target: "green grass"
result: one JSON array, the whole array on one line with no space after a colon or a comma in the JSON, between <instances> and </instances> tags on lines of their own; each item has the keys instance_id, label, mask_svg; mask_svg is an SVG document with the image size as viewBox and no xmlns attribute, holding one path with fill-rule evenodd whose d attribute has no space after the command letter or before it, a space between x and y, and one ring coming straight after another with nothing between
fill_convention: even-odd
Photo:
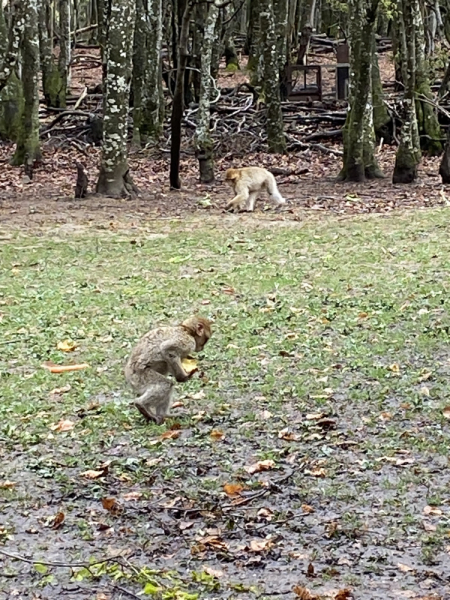
<instances>
[{"instance_id":1,"label":"green grass","mask_svg":"<svg viewBox=\"0 0 450 600\"><path fill-rule=\"evenodd\" d=\"M0 434L5 464L0 479L18 480L18 464L47 490L57 488L63 501L80 498L81 484L92 500L140 489L144 501L179 496L201 505L221 500L222 484L243 476L250 488L255 483L241 468L255 460L274 459L281 475L289 457L296 454L310 472L323 466L325 477L299 473L293 476L299 499L283 502L283 509L298 510L303 501L314 504L317 511L331 503L346 507L337 539L352 538L376 515L354 514L361 500L384 508L381 529L388 545L407 536L420 545L423 562L434 561L444 533L404 533L420 516L427 497L448 499L447 481L428 462L449 453L449 427L442 410L450 404L448 378L450 365L448 300L450 263L449 213L448 209L413 213L386 218L314 222L296 226L246 226L245 222L226 228L211 224L150 223L146 228L129 231L94 231L73 235L18 232L0 246L0 367L1 373ZM182 425L179 439L150 444L167 426L148 425L129 403L132 397L123 380L123 364L135 340L154 324L178 322L194 311L214 319L214 335L199 360L205 376L176 387L185 407L173 410L173 419ZM89 370L55 375L40 367L48 359L57 363L88 362ZM24 510L34 501L29 489L0 490L7 502ZM77 524L64 523L75 539L89 539L92 533L85 516L77 515ZM105 476L88 482L79 473L111 461ZM325 430L306 414L322 412L335 421L336 429ZM79 347L70 355L57 350L58 341L72 339ZM50 428L64 418L76 423L71 431L62 434ZM283 440L276 434L288 425L299 435L295 441ZM224 431L228 444L213 441L208 435L213 428ZM49 392L69 385L70 390L60 395ZM162 457L157 467L147 465L147 460ZM269 419L260 417L265 409L273 414ZM359 579L348 571L344 579Z\"/></svg>"}]
</instances>

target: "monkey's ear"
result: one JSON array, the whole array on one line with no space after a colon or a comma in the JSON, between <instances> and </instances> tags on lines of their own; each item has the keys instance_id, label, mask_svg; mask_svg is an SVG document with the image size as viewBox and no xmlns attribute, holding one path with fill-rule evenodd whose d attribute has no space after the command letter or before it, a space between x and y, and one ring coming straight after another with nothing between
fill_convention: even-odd
<instances>
[{"instance_id":1,"label":"monkey's ear","mask_svg":"<svg viewBox=\"0 0 450 600\"><path fill-rule=\"evenodd\" d=\"M203 336L204 332L205 332L205 328L203 324L199 322L196 326L196 335L199 337Z\"/></svg>"}]
</instances>

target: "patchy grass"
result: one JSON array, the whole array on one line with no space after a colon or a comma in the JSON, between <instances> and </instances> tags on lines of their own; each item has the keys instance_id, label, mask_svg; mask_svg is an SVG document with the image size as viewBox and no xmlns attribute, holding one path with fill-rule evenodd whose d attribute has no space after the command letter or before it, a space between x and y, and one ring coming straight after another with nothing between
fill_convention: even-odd
<instances>
[{"instance_id":1,"label":"patchy grass","mask_svg":"<svg viewBox=\"0 0 450 600\"><path fill-rule=\"evenodd\" d=\"M450 549L448 377L450 366L448 301L450 260L449 209L377 218L266 226L246 216L227 229L206 220L201 226L158 221L128 231L16 232L0 246L1 479L4 517L0 533L4 549L37 562L78 563L120 557L85 570L51 566L41 567L5 557L0 589L18 594L37 588L48 598L112 598L125 591L167 598L239 598L294 597L293 585L330 599L344 588L353 589L356 598L444 598L449 593ZM176 388L182 404L164 426L148 425L129 403L132 397L123 380L123 363L134 341L154 324L179 321L194 310L215 319L214 336L199 359L204 375ZM56 375L41 367L44 361L89 363L86 370ZM250 474L243 468L261 460L274 461L269 471ZM223 492L225 483L238 483L243 489L234 501ZM72 354L57 350L57 343L69 339L78 346ZM166 440L159 437L173 427Z\"/></svg>"}]
</instances>

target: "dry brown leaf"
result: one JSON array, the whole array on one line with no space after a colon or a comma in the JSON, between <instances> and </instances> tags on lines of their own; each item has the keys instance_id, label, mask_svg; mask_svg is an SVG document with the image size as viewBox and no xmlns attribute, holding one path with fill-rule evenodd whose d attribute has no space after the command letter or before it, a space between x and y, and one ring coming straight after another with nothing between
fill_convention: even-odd
<instances>
[{"instance_id":1,"label":"dry brown leaf","mask_svg":"<svg viewBox=\"0 0 450 600\"><path fill-rule=\"evenodd\" d=\"M315 577L315 572L314 565L311 563L309 563L307 569L307 576L310 577Z\"/></svg>"},{"instance_id":2,"label":"dry brown leaf","mask_svg":"<svg viewBox=\"0 0 450 600\"><path fill-rule=\"evenodd\" d=\"M65 352L71 352L75 350L77 346L77 344L71 340L70 339L66 339L57 343L57 349L62 351Z\"/></svg>"},{"instance_id":3,"label":"dry brown leaf","mask_svg":"<svg viewBox=\"0 0 450 600\"><path fill-rule=\"evenodd\" d=\"M225 434L222 431L218 430L213 430L210 432L210 436L213 440L218 441L222 440L225 438Z\"/></svg>"},{"instance_id":4,"label":"dry brown leaf","mask_svg":"<svg viewBox=\"0 0 450 600\"><path fill-rule=\"evenodd\" d=\"M101 502L104 509L108 511L112 511L117 504L117 500L113 497L106 497L101 499Z\"/></svg>"},{"instance_id":5,"label":"dry brown leaf","mask_svg":"<svg viewBox=\"0 0 450 600\"><path fill-rule=\"evenodd\" d=\"M285 428L281 430L280 430L278 434L278 439L283 439L287 441L295 441L299 439L299 436L291 431L290 428Z\"/></svg>"},{"instance_id":6,"label":"dry brown leaf","mask_svg":"<svg viewBox=\"0 0 450 600\"><path fill-rule=\"evenodd\" d=\"M304 586L297 585L292 588L292 590L300 600L318 600L318 596L315 596L317 595L311 593L308 589L303 587Z\"/></svg>"},{"instance_id":7,"label":"dry brown leaf","mask_svg":"<svg viewBox=\"0 0 450 600\"><path fill-rule=\"evenodd\" d=\"M67 392L71 390L71 386L72 385L68 384L67 385L60 388L55 388L49 392L49 395L60 395Z\"/></svg>"},{"instance_id":8,"label":"dry brown leaf","mask_svg":"<svg viewBox=\"0 0 450 600\"><path fill-rule=\"evenodd\" d=\"M390 370L395 373L399 373L400 371L400 366L396 363L394 363L389 366L389 368Z\"/></svg>"},{"instance_id":9,"label":"dry brown leaf","mask_svg":"<svg viewBox=\"0 0 450 600\"><path fill-rule=\"evenodd\" d=\"M5 481L0 481L0 489L9 489L13 488L18 484L15 482L7 480L3 480Z\"/></svg>"},{"instance_id":10,"label":"dry brown leaf","mask_svg":"<svg viewBox=\"0 0 450 600\"><path fill-rule=\"evenodd\" d=\"M443 412L443 416L447 419L450 419L450 406L448 406L444 408L442 412Z\"/></svg>"},{"instance_id":11,"label":"dry brown leaf","mask_svg":"<svg viewBox=\"0 0 450 600\"><path fill-rule=\"evenodd\" d=\"M87 470L87 471L80 473L80 475L88 479L96 479L104 475L106 471L102 470Z\"/></svg>"},{"instance_id":12,"label":"dry brown leaf","mask_svg":"<svg viewBox=\"0 0 450 600\"><path fill-rule=\"evenodd\" d=\"M206 566L203 569L207 574L213 577L218 578L223 577L224 573L223 571L214 569L210 567Z\"/></svg>"},{"instance_id":13,"label":"dry brown leaf","mask_svg":"<svg viewBox=\"0 0 450 600\"><path fill-rule=\"evenodd\" d=\"M361 319L366 319L368 317L368 313L366 312L361 312L360 314L359 312L358 318Z\"/></svg>"},{"instance_id":14,"label":"dry brown leaf","mask_svg":"<svg viewBox=\"0 0 450 600\"><path fill-rule=\"evenodd\" d=\"M124 494L123 497L122 495L123 500L128 501L137 500L141 498L142 496L142 492L135 491Z\"/></svg>"},{"instance_id":15,"label":"dry brown leaf","mask_svg":"<svg viewBox=\"0 0 450 600\"><path fill-rule=\"evenodd\" d=\"M51 425L50 428L51 430L59 432L65 432L69 431L73 429L75 425L75 423L69 420L62 420L56 424Z\"/></svg>"},{"instance_id":16,"label":"dry brown leaf","mask_svg":"<svg viewBox=\"0 0 450 600\"><path fill-rule=\"evenodd\" d=\"M324 417L325 416L324 413L307 413L305 417L306 420L318 420Z\"/></svg>"},{"instance_id":17,"label":"dry brown leaf","mask_svg":"<svg viewBox=\"0 0 450 600\"><path fill-rule=\"evenodd\" d=\"M252 474L259 472L273 469L275 467L275 463L273 460L269 459L267 460L259 461L248 466L244 466L244 469L247 473Z\"/></svg>"},{"instance_id":18,"label":"dry brown leaf","mask_svg":"<svg viewBox=\"0 0 450 600\"><path fill-rule=\"evenodd\" d=\"M271 521L273 517L273 511L267 508L262 508L258 510L257 515L259 518L263 518L267 520L267 521Z\"/></svg>"},{"instance_id":19,"label":"dry brown leaf","mask_svg":"<svg viewBox=\"0 0 450 600\"><path fill-rule=\"evenodd\" d=\"M240 495L244 488L241 484L236 484L230 483L228 484L224 484L223 488L224 488L225 493L230 497L234 497Z\"/></svg>"},{"instance_id":20,"label":"dry brown leaf","mask_svg":"<svg viewBox=\"0 0 450 600\"><path fill-rule=\"evenodd\" d=\"M352 596L351 590L347 588L344 589L340 590L339 590L336 595L335 594L334 600L350 600Z\"/></svg>"},{"instance_id":21,"label":"dry brown leaf","mask_svg":"<svg viewBox=\"0 0 450 600\"><path fill-rule=\"evenodd\" d=\"M253 552L262 552L262 551L270 549L273 545L273 540L267 539L257 539L255 540L251 540L250 543L250 550Z\"/></svg>"},{"instance_id":22,"label":"dry brown leaf","mask_svg":"<svg viewBox=\"0 0 450 600\"><path fill-rule=\"evenodd\" d=\"M90 367L87 363L68 365L57 365L49 361L42 364L41 366L46 369L53 373L59 373L82 370Z\"/></svg>"},{"instance_id":23,"label":"dry brown leaf","mask_svg":"<svg viewBox=\"0 0 450 600\"><path fill-rule=\"evenodd\" d=\"M52 529L56 529L64 522L65 518L65 514L63 512L59 512L54 516L53 521L51 527Z\"/></svg>"},{"instance_id":24,"label":"dry brown leaf","mask_svg":"<svg viewBox=\"0 0 450 600\"><path fill-rule=\"evenodd\" d=\"M162 440L171 439L175 439L179 437L181 432L178 430L170 430L166 431L161 435L159 439Z\"/></svg>"},{"instance_id":25,"label":"dry brown leaf","mask_svg":"<svg viewBox=\"0 0 450 600\"><path fill-rule=\"evenodd\" d=\"M146 461L146 465L151 467L156 465L160 463L162 460L162 458L152 458L154 459L149 459Z\"/></svg>"},{"instance_id":26,"label":"dry brown leaf","mask_svg":"<svg viewBox=\"0 0 450 600\"><path fill-rule=\"evenodd\" d=\"M316 510L311 506L306 504L302 504L301 507L304 512L308 514L311 513L312 513Z\"/></svg>"},{"instance_id":27,"label":"dry brown leaf","mask_svg":"<svg viewBox=\"0 0 450 600\"><path fill-rule=\"evenodd\" d=\"M325 469L321 468L317 468L315 469L309 470L305 470L304 473L307 474L311 475L315 477L326 477L326 473Z\"/></svg>"},{"instance_id":28,"label":"dry brown leaf","mask_svg":"<svg viewBox=\"0 0 450 600\"><path fill-rule=\"evenodd\" d=\"M408 565L401 563L397 563L397 567L398 567L400 571L405 572L410 572L415 570L414 568Z\"/></svg>"},{"instance_id":29,"label":"dry brown leaf","mask_svg":"<svg viewBox=\"0 0 450 600\"><path fill-rule=\"evenodd\" d=\"M430 506L428 505L424 507L423 512L426 515L433 515L438 516L442 515L442 510L434 506Z\"/></svg>"}]
</instances>

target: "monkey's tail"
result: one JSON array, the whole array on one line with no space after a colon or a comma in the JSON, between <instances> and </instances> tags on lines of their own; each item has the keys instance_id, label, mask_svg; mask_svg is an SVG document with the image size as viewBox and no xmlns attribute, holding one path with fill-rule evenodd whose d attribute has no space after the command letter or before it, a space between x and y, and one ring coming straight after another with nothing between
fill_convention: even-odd
<instances>
[{"instance_id":1,"label":"monkey's tail","mask_svg":"<svg viewBox=\"0 0 450 600\"><path fill-rule=\"evenodd\" d=\"M273 199L279 204L284 204L286 201L280 193L277 186L275 179L272 175L268 180L267 184L267 188L268 192Z\"/></svg>"}]
</instances>

